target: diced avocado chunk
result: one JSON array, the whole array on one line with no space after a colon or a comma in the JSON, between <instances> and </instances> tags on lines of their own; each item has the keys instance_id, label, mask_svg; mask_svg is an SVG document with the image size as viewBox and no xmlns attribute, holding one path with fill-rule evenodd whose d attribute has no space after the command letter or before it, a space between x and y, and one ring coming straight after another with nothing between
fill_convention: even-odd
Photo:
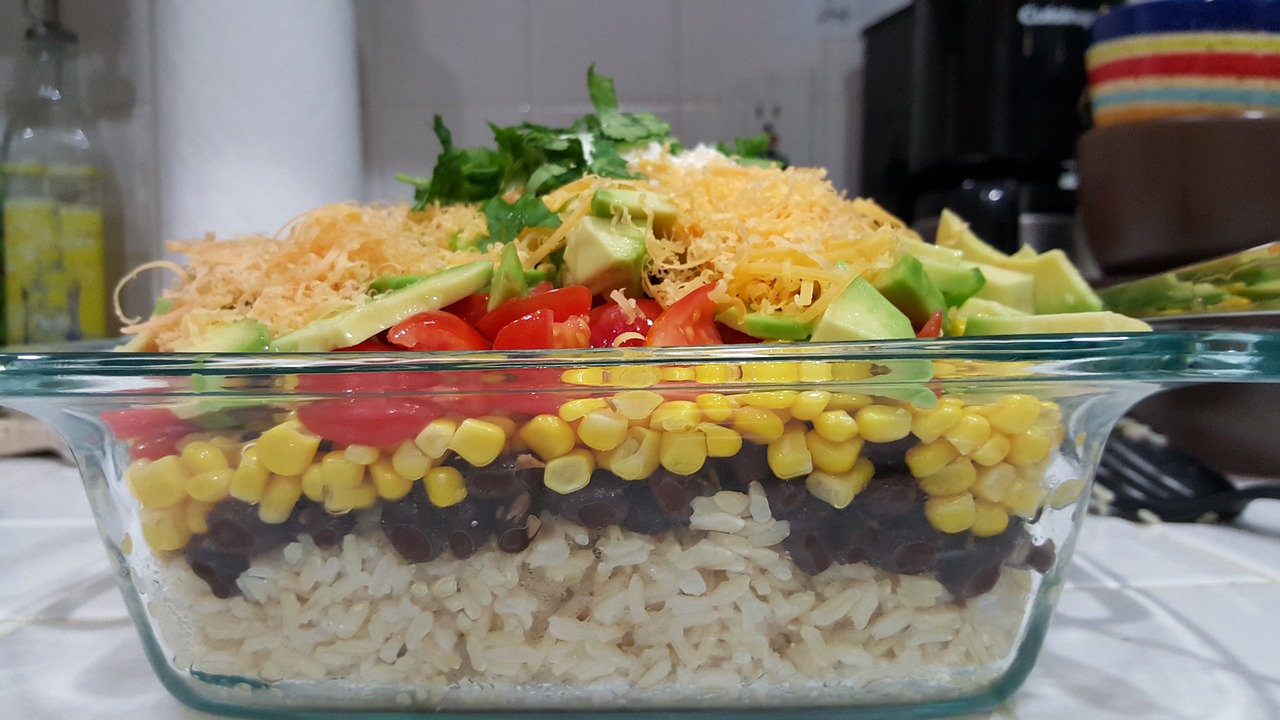
<instances>
[{"instance_id":1,"label":"diced avocado chunk","mask_svg":"<svg viewBox=\"0 0 1280 720\"><path fill-rule=\"evenodd\" d=\"M967 301L957 309L957 316L963 318L982 316L1013 317L1022 316L1030 314L1010 306L992 300L974 297Z\"/></svg>"},{"instance_id":2,"label":"diced avocado chunk","mask_svg":"<svg viewBox=\"0 0 1280 720\"><path fill-rule=\"evenodd\" d=\"M987 282L984 273L973 264L958 260L942 262L932 257L920 257L922 268L933 284L940 292L947 307L957 307L980 291Z\"/></svg>"},{"instance_id":3,"label":"diced avocado chunk","mask_svg":"<svg viewBox=\"0 0 1280 720\"><path fill-rule=\"evenodd\" d=\"M373 280L370 284L369 290L373 294L377 295L407 287L428 277L430 275L414 274L409 274L405 275L395 275L381 276Z\"/></svg>"},{"instance_id":4,"label":"diced avocado chunk","mask_svg":"<svg viewBox=\"0 0 1280 720\"><path fill-rule=\"evenodd\" d=\"M1152 327L1140 320L1109 311L1083 312L1001 317L993 316L976 316L968 318L965 325L965 336L1071 333L1149 332Z\"/></svg>"},{"instance_id":5,"label":"diced avocado chunk","mask_svg":"<svg viewBox=\"0 0 1280 720\"><path fill-rule=\"evenodd\" d=\"M812 335L814 323L810 321L801 321L791 316L753 312L742 314L733 306L717 314L716 320L726 325L752 337L768 340L782 340L801 341L809 339Z\"/></svg>"},{"instance_id":6,"label":"diced avocado chunk","mask_svg":"<svg viewBox=\"0 0 1280 720\"><path fill-rule=\"evenodd\" d=\"M489 295L488 309L492 310L508 300L521 297L527 294L529 287L526 280L526 276L516 247L513 243L509 243L504 246L494 272Z\"/></svg>"},{"instance_id":7,"label":"diced avocado chunk","mask_svg":"<svg viewBox=\"0 0 1280 720\"><path fill-rule=\"evenodd\" d=\"M893 266L881 274L873 284L876 290L907 316L916 328L922 327L934 313L945 309L947 305L942 293L925 272L922 261L911 255L903 254Z\"/></svg>"},{"instance_id":8,"label":"diced avocado chunk","mask_svg":"<svg viewBox=\"0 0 1280 720\"><path fill-rule=\"evenodd\" d=\"M642 190L610 189L606 188L597 191L592 197L591 212L595 217L608 219L616 216L642 224L647 218L652 218L654 231L657 236L669 236L676 223L679 210L669 201L657 193Z\"/></svg>"},{"instance_id":9,"label":"diced avocado chunk","mask_svg":"<svg viewBox=\"0 0 1280 720\"><path fill-rule=\"evenodd\" d=\"M915 337L915 332L909 318L882 295L864 278L858 277L831 303L815 325L810 339L815 342L851 340L867 340Z\"/></svg>"},{"instance_id":10,"label":"diced avocado chunk","mask_svg":"<svg viewBox=\"0 0 1280 720\"><path fill-rule=\"evenodd\" d=\"M277 338L270 348L282 352L324 352L357 344L419 313L440 309L484 288L492 279L494 264L487 259L449 268L410 285L370 299L364 303L317 320L293 332Z\"/></svg>"},{"instance_id":11,"label":"diced avocado chunk","mask_svg":"<svg viewBox=\"0 0 1280 720\"><path fill-rule=\"evenodd\" d=\"M176 352L262 352L268 350L271 343L270 333L266 326L255 320L246 318L241 320L216 324L202 330L197 334L174 343L172 350Z\"/></svg>"},{"instance_id":12,"label":"diced avocado chunk","mask_svg":"<svg viewBox=\"0 0 1280 720\"><path fill-rule=\"evenodd\" d=\"M1003 268L983 263L972 263L983 275L985 282L974 297L995 301L1014 308L1025 313L1032 313L1036 311L1035 302L1035 278L1027 273Z\"/></svg>"},{"instance_id":13,"label":"diced avocado chunk","mask_svg":"<svg viewBox=\"0 0 1280 720\"><path fill-rule=\"evenodd\" d=\"M1213 284L1189 282L1180 279L1173 273L1163 273L1158 275L1100 290L1099 294L1109 310L1132 315L1146 315L1173 310L1187 310L1214 305L1227 299L1228 293Z\"/></svg>"},{"instance_id":14,"label":"diced avocado chunk","mask_svg":"<svg viewBox=\"0 0 1280 720\"><path fill-rule=\"evenodd\" d=\"M941 212L935 240L937 246L960 252L963 257L969 261L1001 266L1004 261L1008 260L1009 256L983 241L971 230L966 222L952 211L945 209Z\"/></svg>"},{"instance_id":15,"label":"diced avocado chunk","mask_svg":"<svg viewBox=\"0 0 1280 720\"><path fill-rule=\"evenodd\" d=\"M620 288L629 296L638 296L643 290L642 282L644 261L646 254L645 237L643 229L627 221L588 216L583 218L566 236L561 280L564 285L585 285L595 294L605 294Z\"/></svg>"}]
</instances>

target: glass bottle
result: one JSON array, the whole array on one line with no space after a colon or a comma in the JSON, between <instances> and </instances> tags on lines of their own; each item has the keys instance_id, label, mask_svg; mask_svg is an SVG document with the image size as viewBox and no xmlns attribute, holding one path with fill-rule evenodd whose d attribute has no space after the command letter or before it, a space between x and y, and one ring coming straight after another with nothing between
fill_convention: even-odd
<instances>
[{"instance_id":1,"label":"glass bottle","mask_svg":"<svg viewBox=\"0 0 1280 720\"><path fill-rule=\"evenodd\" d=\"M106 297L103 248L104 237L101 193L102 167L93 131L79 104L76 62L77 37L59 23L57 0L43 0L41 17L28 29L9 124L0 147L0 197L3 201L4 329L6 344L45 343L103 337L106 332Z\"/></svg>"}]
</instances>

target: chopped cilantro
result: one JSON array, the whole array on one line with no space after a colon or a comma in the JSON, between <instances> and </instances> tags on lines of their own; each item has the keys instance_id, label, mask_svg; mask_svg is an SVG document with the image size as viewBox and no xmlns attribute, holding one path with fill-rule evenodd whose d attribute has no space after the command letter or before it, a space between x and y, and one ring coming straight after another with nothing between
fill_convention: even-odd
<instances>
[{"instance_id":1,"label":"chopped cilantro","mask_svg":"<svg viewBox=\"0 0 1280 720\"><path fill-rule=\"evenodd\" d=\"M489 234L487 239L481 241L481 249L487 248L496 243L505 244L514 239L520 232L529 227L540 227L555 228L561 224L559 216L550 210L540 198L532 193L525 193L513 203L509 203L497 196L491 198L483 204L482 209L486 219Z\"/></svg>"},{"instance_id":2,"label":"chopped cilantro","mask_svg":"<svg viewBox=\"0 0 1280 720\"><path fill-rule=\"evenodd\" d=\"M765 157L769 147L770 139L768 133L760 133L752 136L735 138L733 149L723 143L716 144L717 149L725 155L735 155L742 159L755 159Z\"/></svg>"}]
</instances>

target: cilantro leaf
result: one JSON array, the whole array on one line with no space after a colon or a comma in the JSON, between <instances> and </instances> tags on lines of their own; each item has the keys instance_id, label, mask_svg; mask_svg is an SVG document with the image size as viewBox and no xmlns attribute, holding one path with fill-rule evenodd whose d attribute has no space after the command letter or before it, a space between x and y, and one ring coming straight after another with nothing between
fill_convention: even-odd
<instances>
[{"instance_id":1,"label":"cilantro leaf","mask_svg":"<svg viewBox=\"0 0 1280 720\"><path fill-rule=\"evenodd\" d=\"M596 112L602 115L609 112L616 112L618 105L613 79L595 74L594 63L589 66L587 78L588 92Z\"/></svg>"},{"instance_id":2,"label":"cilantro leaf","mask_svg":"<svg viewBox=\"0 0 1280 720\"><path fill-rule=\"evenodd\" d=\"M732 150L726 143L717 143L716 148L725 155L734 155L742 159L752 159L764 157L769 148L770 138L767 133L760 133L755 135L744 137L736 137Z\"/></svg>"},{"instance_id":3,"label":"cilantro leaf","mask_svg":"<svg viewBox=\"0 0 1280 720\"><path fill-rule=\"evenodd\" d=\"M592 158L587 170L602 177L630 179L638 176L630 172L625 159L620 155L615 144L604 138L598 138L593 146Z\"/></svg>"},{"instance_id":4,"label":"cilantro leaf","mask_svg":"<svg viewBox=\"0 0 1280 720\"><path fill-rule=\"evenodd\" d=\"M539 197L530 192L527 192L511 204L497 196L491 198L483 204L482 210L486 218L489 236L481 244L482 250L496 243L507 244L527 227L540 227L555 228L561 224L559 216L546 207Z\"/></svg>"}]
</instances>

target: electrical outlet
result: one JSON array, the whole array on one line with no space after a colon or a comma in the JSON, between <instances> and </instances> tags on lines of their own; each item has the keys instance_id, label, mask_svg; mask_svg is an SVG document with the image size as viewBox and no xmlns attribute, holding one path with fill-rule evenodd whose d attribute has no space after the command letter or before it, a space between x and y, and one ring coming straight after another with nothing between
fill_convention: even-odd
<instances>
[{"instance_id":1,"label":"electrical outlet","mask_svg":"<svg viewBox=\"0 0 1280 720\"><path fill-rule=\"evenodd\" d=\"M733 86L721 125L726 139L750 136L765 132L774 140L771 150L792 165L810 166L816 164L814 143L816 119L814 104L814 80L812 71L805 70L792 73L780 73L739 83Z\"/></svg>"}]
</instances>

